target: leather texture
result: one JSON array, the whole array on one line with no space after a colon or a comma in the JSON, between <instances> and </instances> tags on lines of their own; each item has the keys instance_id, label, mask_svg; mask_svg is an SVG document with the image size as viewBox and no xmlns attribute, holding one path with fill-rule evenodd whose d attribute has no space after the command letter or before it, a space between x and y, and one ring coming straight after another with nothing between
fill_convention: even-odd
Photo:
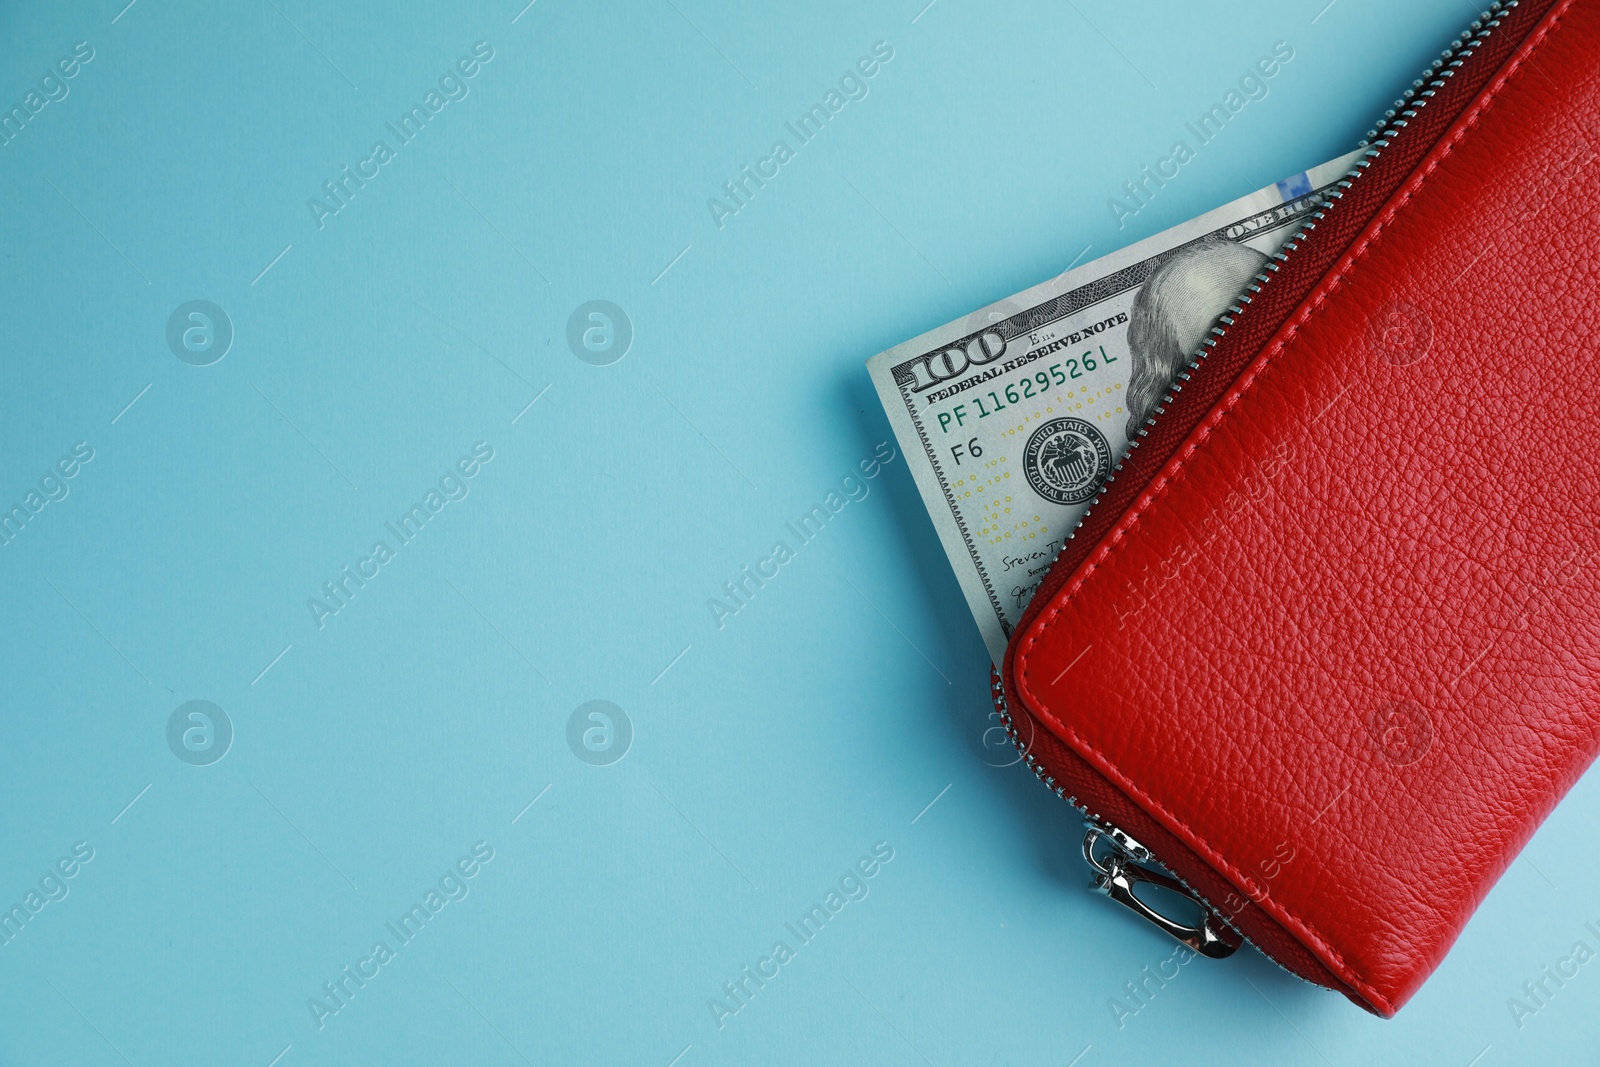
<instances>
[{"instance_id":1,"label":"leather texture","mask_svg":"<svg viewBox=\"0 0 1600 1067\"><path fill-rule=\"evenodd\" d=\"M1003 672L1007 701L1048 732L1053 766L1216 903L1230 888L1247 911L1237 925L1297 973L1334 986L1375 1012L1392 1015L1437 966L1488 889L1600 749L1600 453L1592 445L1600 426L1600 274L1591 246L1599 213L1589 192L1600 136L1600 2L1521 3L1486 68L1451 89L1466 100L1422 114L1433 129L1405 130L1319 226L1234 326L1179 398L1193 417L1157 421L1170 440L1135 450L1014 633Z\"/></svg>"}]
</instances>

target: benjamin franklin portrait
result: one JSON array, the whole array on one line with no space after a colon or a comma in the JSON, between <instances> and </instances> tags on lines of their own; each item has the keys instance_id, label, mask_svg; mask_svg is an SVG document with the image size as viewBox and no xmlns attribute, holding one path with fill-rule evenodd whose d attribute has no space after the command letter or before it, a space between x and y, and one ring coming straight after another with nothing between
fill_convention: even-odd
<instances>
[{"instance_id":1,"label":"benjamin franklin portrait","mask_svg":"<svg viewBox=\"0 0 1600 1067\"><path fill-rule=\"evenodd\" d=\"M1269 260L1266 255L1243 244L1210 235L1183 248L1155 269L1136 297L1130 315L1128 342L1133 360L1125 401L1129 413L1127 432L1130 442L1168 392L1177 374L1195 357L1215 320L1228 309Z\"/></svg>"}]
</instances>

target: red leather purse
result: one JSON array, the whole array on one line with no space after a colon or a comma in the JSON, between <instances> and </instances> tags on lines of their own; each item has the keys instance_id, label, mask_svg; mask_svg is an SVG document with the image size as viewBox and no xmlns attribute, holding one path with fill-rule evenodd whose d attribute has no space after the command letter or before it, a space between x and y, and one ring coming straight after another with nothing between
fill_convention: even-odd
<instances>
[{"instance_id":1,"label":"red leather purse","mask_svg":"<svg viewBox=\"0 0 1600 1067\"><path fill-rule=\"evenodd\" d=\"M1592 251L1598 211L1588 189L1600 139L1600 2L1523 0L1497 5L1432 68L1371 137L1367 161L1240 300L1147 427L1057 561L1011 638L994 696L1028 764L1090 820L1084 848L1102 890L1207 955L1224 955L1246 938L1287 969L1389 1017L1437 966L1486 892L1600 748L1600 396L1587 387L1600 373L1600 280ZM1151 885L1194 897L1196 919L1182 922L1152 902Z\"/></svg>"}]
</instances>

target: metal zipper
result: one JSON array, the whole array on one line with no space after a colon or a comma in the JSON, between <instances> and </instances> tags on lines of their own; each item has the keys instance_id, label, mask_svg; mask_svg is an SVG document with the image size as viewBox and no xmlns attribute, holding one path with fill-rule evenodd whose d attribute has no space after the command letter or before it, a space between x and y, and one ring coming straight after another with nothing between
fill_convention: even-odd
<instances>
[{"instance_id":1,"label":"metal zipper","mask_svg":"<svg viewBox=\"0 0 1600 1067\"><path fill-rule=\"evenodd\" d=\"M1494 0L1486 11L1463 32L1388 109L1379 125L1368 132L1357 147L1366 149L1366 156L1327 194L1331 201L1337 201L1416 115L1500 23L1501 17L1518 6L1518 0ZM1327 204L1317 209L1254 278L1236 304L1230 306L1211 329L1201 348L1177 377L1186 383L1249 303L1288 258L1333 205ZM1087 520L1109 484L1113 482L1126 461L1181 390L1181 384L1174 384L1107 476L1095 500L1063 538L1052 565L1064 554L1068 543Z\"/></svg>"},{"instance_id":2,"label":"metal zipper","mask_svg":"<svg viewBox=\"0 0 1600 1067\"><path fill-rule=\"evenodd\" d=\"M1496 0L1435 60L1385 114L1382 120L1356 147L1366 149L1365 156L1327 195L1332 202L1338 200L1421 110L1500 24L1501 17L1519 5L1517 0ZM1185 382L1227 332L1241 312L1281 268L1290 255L1325 216L1333 204L1326 203L1315 211L1247 287L1246 293L1221 316L1200 350L1178 377ZM1176 383L1138 433L1141 440L1181 389ZM1122 466L1120 460L1107 480L1108 484ZM1140 445L1137 439L1129 444L1129 453Z\"/></svg>"},{"instance_id":3,"label":"metal zipper","mask_svg":"<svg viewBox=\"0 0 1600 1067\"><path fill-rule=\"evenodd\" d=\"M1108 837L1122 848L1127 858L1141 865L1143 875L1159 875L1142 865L1157 863L1176 885L1166 887L1186 894L1203 909L1208 919L1214 918L1242 943L1248 943L1259 953L1288 973L1310 984L1330 988L1305 977L1283 963L1238 927L1176 871L1165 866L1151 851L1107 819L1091 810L1074 795L1068 794L1025 747L1006 700L1002 683L996 671L991 681L995 705L1008 736L1034 775L1060 798L1066 801L1085 818L1086 833L1083 845L1087 861L1097 873L1090 887L1109 896L1099 881L1111 871L1087 858L1097 836ZM1136 908L1142 917L1186 945L1190 942ZM1219 940L1227 940L1227 935L1212 927L1212 936ZM1206 953L1213 959L1233 954L1229 951L1221 953ZM1145 881L1156 881L1146 876Z\"/></svg>"},{"instance_id":4,"label":"metal zipper","mask_svg":"<svg viewBox=\"0 0 1600 1067\"><path fill-rule=\"evenodd\" d=\"M1135 858L1151 856L1149 850L1120 830L1106 831L1090 822L1082 847L1083 858L1097 871L1093 881L1094 889L1137 914L1198 954L1217 959L1229 957L1242 945L1243 935L1224 922L1180 880L1142 865ZM1138 887L1152 885L1190 899L1201 907L1198 920L1185 923L1169 917L1139 896ZM1102 853L1099 845L1107 845Z\"/></svg>"},{"instance_id":5,"label":"metal zipper","mask_svg":"<svg viewBox=\"0 0 1600 1067\"><path fill-rule=\"evenodd\" d=\"M1037 778L1056 795L1071 804L1086 820L1086 834L1082 848L1085 860L1096 871L1093 887L1201 954L1217 959L1230 955L1244 941L1289 973L1310 981L1284 965L1243 932L1177 873L1164 865L1150 850L1067 792L1029 750L1007 705L1003 684L997 671L991 681L994 702L1009 739ZM1319 207L1274 256L1211 330L1202 347L1178 378L1186 383L1253 298L1269 282L1289 256L1397 136L1496 29L1505 15L1518 6L1518 0L1496 0L1411 84L1358 146L1366 149L1365 156L1327 195L1330 201ZM1160 914L1133 894L1134 886L1141 883L1153 884L1189 896L1203 911L1205 918L1198 924L1182 924ZM1175 382L1105 481L1109 484L1183 386ZM1091 505L1064 539L1053 565L1093 509ZM1159 864L1170 876L1145 865ZM1105 844L1104 860L1096 848Z\"/></svg>"},{"instance_id":6,"label":"metal zipper","mask_svg":"<svg viewBox=\"0 0 1600 1067\"><path fill-rule=\"evenodd\" d=\"M1217 959L1232 954L1242 940L1250 943L1274 962L1278 962L1239 930L1200 893L1174 871L1162 866L1170 875L1148 869L1147 864L1160 864L1160 860L1145 846L1103 816L1093 811L1049 774L1021 738L1005 696L1003 684L996 672L991 679L992 695L1004 729L1031 771L1045 786L1076 809L1084 817L1086 830L1083 848L1086 861L1097 873L1092 887L1135 911L1170 935L1201 952L1201 946L1174 931L1181 925L1163 917L1158 921L1147 906L1133 907L1134 902L1143 905L1132 892L1132 883L1138 881L1153 883L1187 895L1203 908L1206 916L1216 918L1226 929L1220 930L1207 921L1184 931L1200 941L1233 944L1226 952L1202 952ZM1103 864L1095 860L1095 846L1104 840L1118 855L1116 861ZM1124 900L1112 887L1120 882L1130 900ZM1126 870L1130 866L1138 867L1137 871Z\"/></svg>"}]
</instances>

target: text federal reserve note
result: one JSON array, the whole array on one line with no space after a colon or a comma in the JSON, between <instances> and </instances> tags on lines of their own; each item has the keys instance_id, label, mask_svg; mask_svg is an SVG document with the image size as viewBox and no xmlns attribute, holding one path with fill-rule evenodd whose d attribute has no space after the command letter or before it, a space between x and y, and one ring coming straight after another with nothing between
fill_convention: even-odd
<instances>
[{"instance_id":1,"label":"text federal reserve note","mask_svg":"<svg viewBox=\"0 0 1600 1067\"><path fill-rule=\"evenodd\" d=\"M1289 178L875 356L867 367L991 656L998 664L1013 627L1053 559L1146 418L1166 394L1175 376L1200 349L1210 327L1363 155L1357 152Z\"/></svg>"}]
</instances>

